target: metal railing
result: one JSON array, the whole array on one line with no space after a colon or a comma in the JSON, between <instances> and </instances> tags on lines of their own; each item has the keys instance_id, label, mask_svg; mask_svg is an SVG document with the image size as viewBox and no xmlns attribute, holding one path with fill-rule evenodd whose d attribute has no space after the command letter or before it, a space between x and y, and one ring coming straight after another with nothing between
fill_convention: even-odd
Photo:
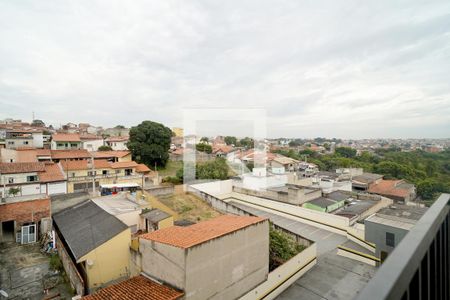
<instances>
[{"instance_id":1,"label":"metal railing","mask_svg":"<svg viewBox=\"0 0 450 300\"><path fill-rule=\"evenodd\" d=\"M400 299L404 300L415 299L450 299L449 289L450 283L450 252L449 220L450 202L450 194L442 194L403 239L385 261L372 279L356 299L364 300L369 299Z\"/></svg>"}]
</instances>

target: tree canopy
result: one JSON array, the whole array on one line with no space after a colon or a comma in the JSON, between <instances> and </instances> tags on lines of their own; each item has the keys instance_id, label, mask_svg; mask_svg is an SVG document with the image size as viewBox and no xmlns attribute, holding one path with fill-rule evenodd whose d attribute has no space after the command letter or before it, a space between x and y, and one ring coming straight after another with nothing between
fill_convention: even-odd
<instances>
[{"instance_id":1,"label":"tree canopy","mask_svg":"<svg viewBox=\"0 0 450 300\"><path fill-rule=\"evenodd\" d=\"M200 144L196 144L196 150L202 152L209 153L207 154L212 153L212 146L208 144L204 143L198 143Z\"/></svg>"},{"instance_id":2,"label":"tree canopy","mask_svg":"<svg viewBox=\"0 0 450 300\"><path fill-rule=\"evenodd\" d=\"M131 128L129 134L129 141L127 145L136 161L152 166L155 164L164 167L168 160L169 156L168 151L170 147L172 132L169 128L159 123L151 121L144 121L137 126Z\"/></svg>"},{"instance_id":3,"label":"tree canopy","mask_svg":"<svg viewBox=\"0 0 450 300\"><path fill-rule=\"evenodd\" d=\"M237 146L238 142L236 137L232 136L225 136L224 140L227 145L233 145Z\"/></svg>"},{"instance_id":4,"label":"tree canopy","mask_svg":"<svg viewBox=\"0 0 450 300\"><path fill-rule=\"evenodd\" d=\"M109 151L113 150L111 146L103 145L99 147L98 146L98 151Z\"/></svg>"}]
</instances>

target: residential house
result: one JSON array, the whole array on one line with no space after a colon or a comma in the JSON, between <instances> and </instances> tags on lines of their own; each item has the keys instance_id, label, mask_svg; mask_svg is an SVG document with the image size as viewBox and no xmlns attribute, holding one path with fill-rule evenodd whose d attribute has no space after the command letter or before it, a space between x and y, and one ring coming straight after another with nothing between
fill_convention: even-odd
<instances>
[{"instance_id":1,"label":"residential house","mask_svg":"<svg viewBox=\"0 0 450 300\"><path fill-rule=\"evenodd\" d=\"M106 139L106 145L109 146L114 150L128 150L127 144L129 139L129 137L127 136L116 136L114 137L110 137Z\"/></svg>"},{"instance_id":2,"label":"residential house","mask_svg":"<svg viewBox=\"0 0 450 300\"><path fill-rule=\"evenodd\" d=\"M175 137L182 137L180 138L184 137L184 132L183 128L175 127L171 129L173 130L172 131L175 135Z\"/></svg>"},{"instance_id":3,"label":"residential house","mask_svg":"<svg viewBox=\"0 0 450 300\"><path fill-rule=\"evenodd\" d=\"M75 133L57 133L52 135L51 149L54 150L74 150L81 149L82 147L82 142L80 138L80 135Z\"/></svg>"},{"instance_id":4,"label":"residential house","mask_svg":"<svg viewBox=\"0 0 450 300\"><path fill-rule=\"evenodd\" d=\"M213 154L217 157L226 157L228 154L229 153L233 151L233 147L228 145L216 145L212 147L212 154Z\"/></svg>"},{"instance_id":5,"label":"residential house","mask_svg":"<svg viewBox=\"0 0 450 300\"><path fill-rule=\"evenodd\" d=\"M127 183L128 184L132 183L133 186L140 187L149 175L137 171L138 165L135 161L125 162L118 162L112 163L106 160L100 159L95 159L93 165L91 160L77 160L59 161L67 177L67 188L69 193L83 191L91 190L94 181L96 188L102 185L110 185L114 186Z\"/></svg>"},{"instance_id":6,"label":"residential house","mask_svg":"<svg viewBox=\"0 0 450 300\"><path fill-rule=\"evenodd\" d=\"M90 152L90 153L94 158L95 159L105 159L112 162L128 162L132 161L132 156L130 151L126 150L118 150L116 151L98 151Z\"/></svg>"},{"instance_id":7,"label":"residential house","mask_svg":"<svg viewBox=\"0 0 450 300\"><path fill-rule=\"evenodd\" d=\"M0 242L13 242L15 241L24 244L33 243L38 241L40 236L50 230L51 224L51 218L50 200L48 196L44 194L37 194L3 199L0 202Z\"/></svg>"},{"instance_id":8,"label":"residential house","mask_svg":"<svg viewBox=\"0 0 450 300\"><path fill-rule=\"evenodd\" d=\"M10 197L31 195L40 194L52 195L57 194L62 194L66 193L66 183L63 172L58 165L53 163L31 162L25 162L23 163L0 163L0 193L2 193L3 197Z\"/></svg>"},{"instance_id":9,"label":"residential house","mask_svg":"<svg viewBox=\"0 0 450 300\"><path fill-rule=\"evenodd\" d=\"M145 210L141 213L141 217L142 217L144 221L144 225L145 225L143 229L147 232L151 232L153 231L162 229L173 226L174 224L173 216L166 212L156 208L153 209Z\"/></svg>"},{"instance_id":10,"label":"residential house","mask_svg":"<svg viewBox=\"0 0 450 300\"><path fill-rule=\"evenodd\" d=\"M383 179L378 181L371 184L368 189L369 193L381 195L394 200L400 202L406 203L415 199L416 195L416 190L414 185L407 182L403 180L385 180Z\"/></svg>"},{"instance_id":11,"label":"residential house","mask_svg":"<svg viewBox=\"0 0 450 300\"><path fill-rule=\"evenodd\" d=\"M70 282L78 295L88 294L117 280L129 278L130 272L130 255L131 233L129 227L117 218L107 212L90 200L81 204L73 206L53 215L53 223L56 239L56 248Z\"/></svg>"},{"instance_id":12,"label":"residential house","mask_svg":"<svg viewBox=\"0 0 450 300\"><path fill-rule=\"evenodd\" d=\"M386 258L400 242L427 210L427 208L407 205L402 205L396 204L380 210L364 220L365 228L365 240L374 243L376 246L376 256L381 258L383 262Z\"/></svg>"},{"instance_id":13,"label":"residential house","mask_svg":"<svg viewBox=\"0 0 450 300\"><path fill-rule=\"evenodd\" d=\"M237 299L267 279L269 268L269 223L267 219L257 217L224 215L210 220L201 222L187 227L173 226L141 235L139 248L142 258L142 271L159 282L169 285L185 293L184 299Z\"/></svg>"},{"instance_id":14,"label":"residential house","mask_svg":"<svg viewBox=\"0 0 450 300\"><path fill-rule=\"evenodd\" d=\"M99 147L104 146L105 143L104 142L103 137L92 134L83 134L79 136L82 143L82 148L87 150L90 151L97 151Z\"/></svg>"},{"instance_id":15,"label":"residential house","mask_svg":"<svg viewBox=\"0 0 450 300\"><path fill-rule=\"evenodd\" d=\"M21 128L19 129L10 129L6 131L5 144L6 148L10 149L31 148L43 148L43 134L42 130L36 129L25 129Z\"/></svg>"},{"instance_id":16,"label":"residential house","mask_svg":"<svg viewBox=\"0 0 450 300\"><path fill-rule=\"evenodd\" d=\"M377 183L381 181L383 177L383 175L371 173L363 173L363 174L356 176L352 178L352 185L353 189L366 191L368 190L370 185L374 183Z\"/></svg>"},{"instance_id":17,"label":"residential house","mask_svg":"<svg viewBox=\"0 0 450 300\"><path fill-rule=\"evenodd\" d=\"M279 155L275 157L270 161L270 165L272 173L277 174L283 174L287 172L294 172L298 170L300 165L300 161L293 159L292 158Z\"/></svg>"}]
</instances>

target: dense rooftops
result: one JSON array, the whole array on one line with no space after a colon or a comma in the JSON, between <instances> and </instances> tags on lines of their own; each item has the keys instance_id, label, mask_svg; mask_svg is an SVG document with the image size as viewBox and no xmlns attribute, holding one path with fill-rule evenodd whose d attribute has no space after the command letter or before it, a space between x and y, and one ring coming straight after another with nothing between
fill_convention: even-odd
<instances>
[{"instance_id":1,"label":"dense rooftops","mask_svg":"<svg viewBox=\"0 0 450 300\"><path fill-rule=\"evenodd\" d=\"M265 221L266 219L258 217L224 215L213 219L195 224L187 227L174 226L166 228L149 233L140 236L140 238L162 243L181 248L188 248L205 242L244 228L257 223Z\"/></svg>"},{"instance_id":2,"label":"dense rooftops","mask_svg":"<svg viewBox=\"0 0 450 300\"><path fill-rule=\"evenodd\" d=\"M17 163L0 163L0 173L5 174L25 173L30 172L42 172L45 170L45 166L43 163L33 162L19 162Z\"/></svg>"}]
</instances>

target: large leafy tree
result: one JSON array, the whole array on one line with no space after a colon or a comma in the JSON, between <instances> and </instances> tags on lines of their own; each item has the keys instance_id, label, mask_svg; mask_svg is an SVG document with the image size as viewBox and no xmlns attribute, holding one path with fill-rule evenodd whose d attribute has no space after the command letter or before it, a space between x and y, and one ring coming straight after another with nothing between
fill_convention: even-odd
<instances>
[{"instance_id":1,"label":"large leafy tree","mask_svg":"<svg viewBox=\"0 0 450 300\"><path fill-rule=\"evenodd\" d=\"M226 136L224 139L225 143L228 145L232 145L237 146L238 142L236 137L232 136Z\"/></svg>"},{"instance_id":2,"label":"large leafy tree","mask_svg":"<svg viewBox=\"0 0 450 300\"><path fill-rule=\"evenodd\" d=\"M169 128L160 123L149 121L144 121L137 126L130 129L128 147L131 151L134 159L137 161L145 164L151 166L155 165L165 167L169 157L168 151L170 147L172 132Z\"/></svg>"}]
</instances>

